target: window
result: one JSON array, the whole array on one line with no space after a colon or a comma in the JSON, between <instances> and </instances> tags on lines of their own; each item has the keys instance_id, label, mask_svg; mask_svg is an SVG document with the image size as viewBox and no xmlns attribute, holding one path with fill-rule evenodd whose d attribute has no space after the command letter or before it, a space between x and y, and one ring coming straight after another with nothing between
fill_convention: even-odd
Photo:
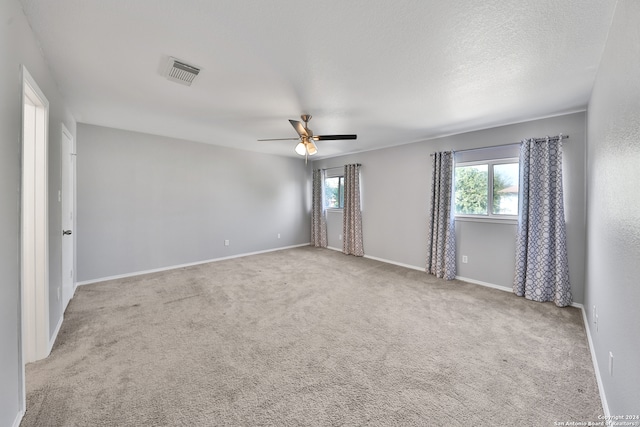
<instances>
[{"instance_id":1,"label":"window","mask_svg":"<svg viewBox=\"0 0 640 427\"><path fill-rule=\"evenodd\" d=\"M324 188L324 205L326 209L342 209L344 205L344 176L335 176L326 178L325 177Z\"/></svg>"},{"instance_id":2,"label":"window","mask_svg":"<svg viewBox=\"0 0 640 427\"><path fill-rule=\"evenodd\" d=\"M518 212L519 163L517 159L500 159L456 164L454 181L455 189L455 216L476 216L494 218L512 219L517 216Z\"/></svg>"}]
</instances>

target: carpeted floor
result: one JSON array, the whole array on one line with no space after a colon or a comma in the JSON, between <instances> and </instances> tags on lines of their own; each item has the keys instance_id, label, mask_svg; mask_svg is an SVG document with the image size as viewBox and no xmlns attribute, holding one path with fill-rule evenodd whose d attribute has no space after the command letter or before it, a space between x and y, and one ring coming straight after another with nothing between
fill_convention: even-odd
<instances>
[{"instance_id":1,"label":"carpeted floor","mask_svg":"<svg viewBox=\"0 0 640 427\"><path fill-rule=\"evenodd\" d=\"M27 411L21 426L356 426L554 426L554 422L597 421L602 410L580 310L527 301L510 293L456 281L445 282L418 271L326 250L302 247L80 287L65 314L65 320L50 358L27 365Z\"/></svg>"}]
</instances>

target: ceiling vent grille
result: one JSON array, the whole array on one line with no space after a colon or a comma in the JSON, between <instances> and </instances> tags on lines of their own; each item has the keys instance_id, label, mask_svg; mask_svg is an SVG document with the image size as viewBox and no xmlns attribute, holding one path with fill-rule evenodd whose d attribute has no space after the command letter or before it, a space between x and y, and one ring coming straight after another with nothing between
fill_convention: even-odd
<instances>
[{"instance_id":1,"label":"ceiling vent grille","mask_svg":"<svg viewBox=\"0 0 640 427\"><path fill-rule=\"evenodd\" d=\"M168 63L166 71L165 76L168 80L172 81L189 86L190 86L199 73L200 69L194 66L185 63L176 59L177 58L170 57Z\"/></svg>"}]
</instances>

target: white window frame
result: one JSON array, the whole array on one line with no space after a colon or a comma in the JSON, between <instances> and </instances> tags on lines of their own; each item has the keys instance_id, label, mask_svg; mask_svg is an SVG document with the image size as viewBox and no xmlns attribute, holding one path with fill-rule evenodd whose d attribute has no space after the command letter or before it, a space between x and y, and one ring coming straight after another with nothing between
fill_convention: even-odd
<instances>
[{"instance_id":1,"label":"white window frame","mask_svg":"<svg viewBox=\"0 0 640 427\"><path fill-rule=\"evenodd\" d=\"M493 167L496 165L519 163L519 158L514 157L510 158L490 159L466 162L454 163L454 192L452 201L455 220L502 223L513 223L517 225L518 215L493 214L493 179L494 171ZM476 166L479 165L488 165L488 171L487 214L459 214L455 212L455 172L457 167ZM520 206L520 199L518 196L518 211Z\"/></svg>"},{"instance_id":2,"label":"white window frame","mask_svg":"<svg viewBox=\"0 0 640 427\"><path fill-rule=\"evenodd\" d=\"M344 206L340 207L327 207L324 200L324 188L326 184L326 180L329 179L335 178L339 178L339 182L341 181L343 185L342 188L343 188L342 197L343 203L344 201L344 174L337 174L335 175L325 176L323 184L323 203L325 211L330 212L341 212L344 210Z\"/></svg>"}]
</instances>

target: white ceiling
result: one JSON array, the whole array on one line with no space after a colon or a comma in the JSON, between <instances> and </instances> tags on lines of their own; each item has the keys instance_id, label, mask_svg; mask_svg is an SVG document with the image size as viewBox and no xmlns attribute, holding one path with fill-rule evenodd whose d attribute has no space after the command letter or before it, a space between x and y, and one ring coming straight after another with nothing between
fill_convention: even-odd
<instances>
[{"instance_id":1,"label":"white ceiling","mask_svg":"<svg viewBox=\"0 0 640 427\"><path fill-rule=\"evenodd\" d=\"M296 137L287 119L298 119L301 112L314 115L309 127L317 134L358 133L357 141L319 141L319 157L378 148L585 109L605 43L616 0L314 0L53 0L20 0L61 91L77 120L82 122L264 152L294 156L295 141L257 142L259 138ZM191 88L166 80L161 74L169 55L203 68Z\"/></svg>"}]
</instances>

